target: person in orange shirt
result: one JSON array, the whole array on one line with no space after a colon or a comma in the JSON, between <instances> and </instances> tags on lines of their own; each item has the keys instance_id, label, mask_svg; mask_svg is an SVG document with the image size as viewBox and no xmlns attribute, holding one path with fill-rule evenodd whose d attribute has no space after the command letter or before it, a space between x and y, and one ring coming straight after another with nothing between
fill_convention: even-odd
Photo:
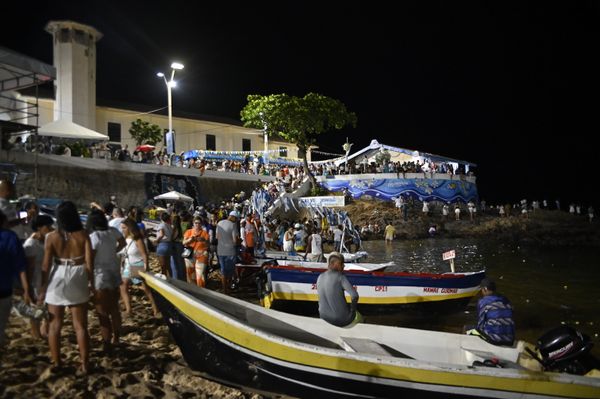
<instances>
[{"instance_id":1,"label":"person in orange shirt","mask_svg":"<svg viewBox=\"0 0 600 399\"><path fill-rule=\"evenodd\" d=\"M208 261L208 252L210 243L209 232L205 229L202 217L196 216L193 220L193 227L184 233L183 245L193 249L193 255L191 259L185 259L188 282L193 282L195 273L196 284L201 287L206 287L205 274Z\"/></svg>"},{"instance_id":2,"label":"person in orange shirt","mask_svg":"<svg viewBox=\"0 0 600 399\"><path fill-rule=\"evenodd\" d=\"M254 257L254 253L256 238L258 231L256 223L251 214L248 214L247 217L246 222L244 226L244 240L246 248L246 252L252 257Z\"/></svg>"}]
</instances>

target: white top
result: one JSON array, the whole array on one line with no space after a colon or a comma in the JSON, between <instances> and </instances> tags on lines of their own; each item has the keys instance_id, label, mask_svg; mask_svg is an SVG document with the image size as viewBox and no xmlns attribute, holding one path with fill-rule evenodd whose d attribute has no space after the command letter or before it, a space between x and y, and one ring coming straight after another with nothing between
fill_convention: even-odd
<instances>
[{"instance_id":1,"label":"white top","mask_svg":"<svg viewBox=\"0 0 600 399\"><path fill-rule=\"evenodd\" d=\"M91 245L93 250L96 251L94 261L94 269L118 269L119 263L116 254L117 243L120 237L122 237L120 231L110 226L107 230L103 230L95 231L90 234Z\"/></svg>"},{"instance_id":2,"label":"white top","mask_svg":"<svg viewBox=\"0 0 600 399\"><path fill-rule=\"evenodd\" d=\"M131 237L126 239L126 245L123 251L124 251L126 262L130 263L129 264L142 262L144 260L140 251L135 241Z\"/></svg>"},{"instance_id":3,"label":"white top","mask_svg":"<svg viewBox=\"0 0 600 399\"><path fill-rule=\"evenodd\" d=\"M311 235L311 244L310 253L313 255L322 254L322 238L318 233L317 235L316 233Z\"/></svg>"},{"instance_id":4,"label":"white top","mask_svg":"<svg viewBox=\"0 0 600 399\"><path fill-rule=\"evenodd\" d=\"M157 232L161 230L163 231L163 235L161 239L160 238L160 242L170 242L172 237L172 229L171 225L164 223L166 222L161 222L157 229Z\"/></svg>"},{"instance_id":5,"label":"white top","mask_svg":"<svg viewBox=\"0 0 600 399\"><path fill-rule=\"evenodd\" d=\"M123 217L112 218L108 223L109 227L112 227L118 230L122 235L121 226L120 228L121 223L126 219Z\"/></svg>"},{"instance_id":6,"label":"white top","mask_svg":"<svg viewBox=\"0 0 600 399\"><path fill-rule=\"evenodd\" d=\"M29 237L24 243L23 245L26 257L30 258L34 258L34 267L31 284L33 288L39 290L41 287L42 264L44 255L44 244L38 240L31 237Z\"/></svg>"},{"instance_id":7,"label":"white top","mask_svg":"<svg viewBox=\"0 0 600 399\"><path fill-rule=\"evenodd\" d=\"M333 231L334 239L334 241L341 241L343 232L342 231L342 230L336 227Z\"/></svg>"},{"instance_id":8,"label":"white top","mask_svg":"<svg viewBox=\"0 0 600 399\"><path fill-rule=\"evenodd\" d=\"M227 219L220 221L217 225L216 232L218 243L217 250L218 256L232 256L236 255L235 248L236 242L238 237L239 237L237 229L234 223Z\"/></svg>"}]
</instances>

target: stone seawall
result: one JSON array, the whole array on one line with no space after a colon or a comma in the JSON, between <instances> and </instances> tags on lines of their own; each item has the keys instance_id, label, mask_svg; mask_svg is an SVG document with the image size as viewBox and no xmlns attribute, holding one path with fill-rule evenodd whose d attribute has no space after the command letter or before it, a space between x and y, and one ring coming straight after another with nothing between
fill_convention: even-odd
<instances>
[{"instance_id":1,"label":"stone seawall","mask_svg":"<svg viewBox=\"0 0 600 399\"><path fill-rule=\"evenodd\" d=\"M271 181L274 177L257 176L228 172L207 171L202 177L198 171L173 167L84 158L68 157L52 155L38 155L37 160L34 153L18 153L2 151L0 155L0 162L16 165L20 173L16 179L18 196L29 194L39 198L62 198L74 201L78 206L87 208L91 201L106 203L111 195L116 195L120 206L144 205L148 199L165 192L175 190L195 198L199 203L214 202L231 198L234 194L244 191L249 194L257 185L259 181ZM35 171L37 163L37 179Z\"/></svg>"}]
</instances>

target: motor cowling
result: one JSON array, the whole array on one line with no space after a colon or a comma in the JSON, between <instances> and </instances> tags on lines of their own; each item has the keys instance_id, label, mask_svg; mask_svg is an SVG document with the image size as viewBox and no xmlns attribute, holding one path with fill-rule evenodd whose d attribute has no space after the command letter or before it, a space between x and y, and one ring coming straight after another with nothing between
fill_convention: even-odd
<instances>
[{"instance_id":1,"label":"motor cowling","mask_svg":"<svg viewBox=\"0 0 600 399\"><path fill-rule=\"evenodd\" d=\"M593 357L590 353L593 346L590 337L568 326L561 326L548 331L537 340L536 348L541 356L542 364L545 370L550 371L563 372L571 374L584 375L592 369L598 367L598 360Z\"/></svg>"}]
</instances>

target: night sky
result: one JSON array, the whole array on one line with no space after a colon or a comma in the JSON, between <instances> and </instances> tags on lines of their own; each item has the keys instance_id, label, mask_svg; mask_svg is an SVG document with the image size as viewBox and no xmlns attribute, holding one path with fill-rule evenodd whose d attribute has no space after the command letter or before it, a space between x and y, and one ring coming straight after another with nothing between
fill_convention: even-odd
<instances>
[{"instance_id":1,"label":"night sky","mask_svg":"<svg viewBox=\"0 0 600 399\"><path fill-rule=\"evenodd\" d=\"M97 100L161 107L166 105L166 86L154 75L160 70L168 72L171 60L185 63L185 70L178 74L179 87L173 91L174 113L181 111L239 119L247 95L284 93L300 96L312 91L339 99L358 116L358 127L326 135L320 142L322 151L341 153L346 136L354 143L353 152L375 139L386 144L467 160L478 164L477 172L480 197L490 203L527 199L560 199L564 206L571 201L590 204L598 181L595 168L598 150L592 142L597 135L600 79L600 13L596 2L466 2L374 2L282 1L263 6L256 2L190 2L60 1L3 4L3 15L15 23L0 25L1 45L52 64L51 36L43 31L48 20L72 20L93 26L105 35L98 45Z\"/></svg>"}]
</instances>

